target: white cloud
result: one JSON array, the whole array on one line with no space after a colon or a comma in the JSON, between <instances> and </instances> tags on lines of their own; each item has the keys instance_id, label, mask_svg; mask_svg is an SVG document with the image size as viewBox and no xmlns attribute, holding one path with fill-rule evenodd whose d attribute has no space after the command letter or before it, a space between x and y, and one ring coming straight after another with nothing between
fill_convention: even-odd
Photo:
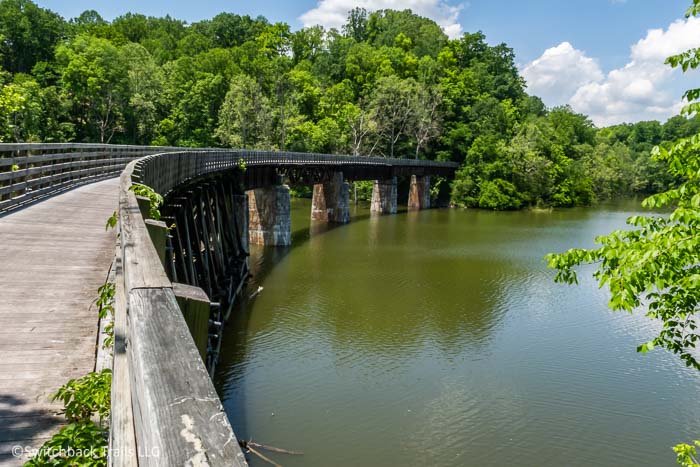
<instances>
[{"instance_id":1,"label":"white cloud","mask_svg":"<svg viewBox=\"0 0 700 467\"><path fill-rule=\"evenodd\" d=\"M458 15L465 4L451 5L444 0L319 0L316 7L302 14L299 18L304 26L322 25L327 28L340 28L346 21L348 12L356 7L366 8L369 12L381 9L394 9L398 10L411 9L414 13L434 20L450 38L456 38L462 35L462 28L458 21Z\"/></svg>"},{"instance_id":2,"label":"white cloud","mask_svg":"<svg viewBox=\"0 0 700 467\"><path fill-rule=\"evenodd\" d=\"M552 106L564 103L583 85L603 79L604 75L596 61L586 56L585 52L576 49L568 42L563 42L557 46L546 50L543 55L525 66L520 72L527 82L529 92L542 98L547 105Z\"/></svg>"},{"instance_id":3,"label":"white cloud","mask_svg":"<svg viewBox=\"0 0 700 467\"><path fill-rule=\"evenodd\" d=\"M700 41L700 18L692 18L685 20L677 20L666 29L653 29L648 31L646 36L631 47L629 62L624 67L612 70L605 76L589 60L582 51L575 50L568 42L548 50L539 58L524 67L522 71L531 93L542 96L547 105L570 104L576 111L588 114L598 126L652 119L663 120L678 113L681 107L678 78L680 73L671 69L664 61L666 57L696 46Z\"/></svg>"},{"instance_id":4,"label":"white cloud","mask_svg":"<svg viewBox=\"0 0 700 467\"><path fill-rule=\"evenodd\" d=\"M647 36L632 46L632 59L636 61L657 61L663 63L666 57L697 46L700 42L700 18L692 17L686 20L678 20L672 23L667 30L659 29L652 29L647 32Z\"/></svg>"}]
</instances>

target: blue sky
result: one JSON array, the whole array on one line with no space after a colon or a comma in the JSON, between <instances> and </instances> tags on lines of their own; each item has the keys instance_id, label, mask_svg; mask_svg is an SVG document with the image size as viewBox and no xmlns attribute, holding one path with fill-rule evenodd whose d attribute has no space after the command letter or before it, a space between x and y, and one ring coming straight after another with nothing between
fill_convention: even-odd
<instances>
[{"instance_id":1,"label":"blue sky","mask_svg":"<svg viewBox=\"0 0 700 467\"><path fill-rule=\"evenodd\" d=\"M314 0L286 1L258 0L254 2L161 0L142 2L131 0L114 1L96 0L38 0L39 5L52 9L68 19L89 8L95 9L108 20L129 11L159 16L167 14L191 22L211 17L222 11L255 16L262 15L273 21L285 21L295 29L314 22L336 27L348 8L357 5L373 8L409 8L434 19L453 37L462 32L484 31L490 43L505 42L515 50L518 64L529 83L531 92L542 96L548 105L570 104L577 110L591 114L597 124L605 124L644 118L665 118L679 109L678 100L688 80L654 66L652 61L663 61L659 54L669 50L668 43L680 37L693 41L700 32L700 24L686 22L678 27L675 35L670 34L673 21L680 21L691 0L534 0L530 1L456 0ZM632 78L629 69L626 76L616 76L616 71L640 65L640 58L650 62L646 68L635 69L635 77L642 76L644 81L623 89L622 84ZM656 95L663 94L663 103L658 97L646 102L640 97L645 91ZM633 46L645 40L659 44L644 43L645 50L635 54ZM630 101L625 109L616 99L624 97ZM571 87L572 75L577 77L579 88ZM570 74L560 73L565 65ZM648 30L661 31L650 36Z\"/></svg>"}]
</instances>

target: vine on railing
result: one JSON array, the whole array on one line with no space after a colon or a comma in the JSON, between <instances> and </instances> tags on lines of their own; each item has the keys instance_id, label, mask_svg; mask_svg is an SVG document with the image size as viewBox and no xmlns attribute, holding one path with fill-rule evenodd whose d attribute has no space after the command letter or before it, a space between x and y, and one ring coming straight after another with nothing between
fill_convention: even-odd
<instances>
[{"instance_id":1,"label":"vine on railing","mask_svg":"<svg viewBox=\"0 0 700 467\"><path fill-rule=\"evenodd\" d=\"M137 183L135 183L128 189L137 195L145 197L149 199L149 216L155 220L160 220L161 216L159 208L163 204L164 200L162 196L155 191L149 186Z\"/></svg>"},{"instance_id":2,"label":"vine on railing","mask_svg":"<svg viewBox=\"0 0 700 467\"><path fill-rule=\"evenodd\" d=\"M99 317L101 320L110 318L110 322L105 326L104 331L107 336L103 343L103 350L111 349L113 345L114 333L114 307L115 283L107 282L98 289L99 297L97 301L97 305L99 309Z\"/></svg>"}]
</instances>

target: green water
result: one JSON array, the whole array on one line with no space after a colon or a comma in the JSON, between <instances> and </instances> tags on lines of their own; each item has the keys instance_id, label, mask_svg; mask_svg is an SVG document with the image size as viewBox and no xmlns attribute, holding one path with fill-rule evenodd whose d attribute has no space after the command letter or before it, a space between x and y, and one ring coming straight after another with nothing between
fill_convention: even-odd
<instances>
[{"instance_id":1,"label":"green water","mask_svg":"<svg viewBox=\"0 0 700 467\"><path fill-rule=\"evenodd\" d=\"M498 213L474 210L432 210L372 218L366 209L357 209L351 224L331 229L309 224L309 201L293 201L293 248L252 249L251 264L255 273L248 294L262 285L263 291L242 307L227 328L222 358L215 381L238 437L303 452L303 457L267 454L285 466L673 466L676 462L670 446L700 435L700 374L661 350L645 355L635 353L635 346L654 335L655 326L642 317L607 311L607 295L584 273L579 287L555 285L541 258L548 252L592 245L593 236L624 226L624 219L635 210L635 204L544 212ZM252 466L269 465L252 457Z\"/></svg>"}]
</instances>

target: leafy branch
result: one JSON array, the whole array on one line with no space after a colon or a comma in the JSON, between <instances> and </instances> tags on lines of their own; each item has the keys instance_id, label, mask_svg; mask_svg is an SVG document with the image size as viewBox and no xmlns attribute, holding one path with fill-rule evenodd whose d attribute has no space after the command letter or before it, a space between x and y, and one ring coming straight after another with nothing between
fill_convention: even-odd
<instances>
[{"instance_id":1,"label":"leafy branch","mask_svg":"<svg viewBox=\"0 0 700 467\"><path fill-rule=\"evenodd\" d=\"M700 462L698 462L697 456L696 447L700 447L700 441L695 440L693 445L685 444L680 444L672 448L677 455L677 463L684 467L700 467Z\"/></svg>"},{"instance_id":2,"label":"leafy branch","mask_svg":"<svg viewBox=\"0 0 700 467\"><path fill-rule=\"evenodd\" d=\"M163 197L152 189L151 187L141 184L135 183L128 189L137 195L145 197L149 199L149 216L155 220L160 220L161 216L159 209L162 205L164 201Z\"/></svg>"},{"instance_id":3,"label":"leafy branch","mask_svg":"<svg viewBox=\"0 0 700 467\"><path fill-rule=\"evenodd\" d=\"M115 285L114 283L107 282L98 289L99 296L96 303L99 311L99 318L104 319L108 316L114 317L114 309ZM105 326L105 332L108 336L103 343L103 348L106 349L112 348L114 336L114 322L112 318L109 324Z\"/></svg>"},{"instance_id":4,"label":"leafy branch","mask_svg":"<svg viewBox=\"0 0 700 467\"><path fill-rule=\"evenodd\" d=\"M88 420L72 423L64 427L43 445L31 459L25 463L25 467L66 466L83 466L100 467L107 466L108 431L100 427Z\"/></svg>"},{"instance_id":5,"label":"leafy branch","mask_svg":"<svg viewBox=\"0 0 700 467\"><path fill-rule=\"evenodd\" d=\"M117 224L118 219L118 215L117 211L114 211L113 213L108 219L105 226L105 231L109 230L111 228L115 228Z\"/></svg>"},{"instance_id":6,"label":"leafy branch","mask_svg":"<svg viewBox=\"0 0 700 467\"><path fill-rule=\"evenodd\" d=\"M71 379L64 385L52 396L52 400L61 400L64 405L65 415L68 420L74 422L80 422L89 421L93 414L99 415L100 419L105 419L110 414L112 370L105 369L100 372L92 372L78 379Z\"/></svg>"}]
</instances>

